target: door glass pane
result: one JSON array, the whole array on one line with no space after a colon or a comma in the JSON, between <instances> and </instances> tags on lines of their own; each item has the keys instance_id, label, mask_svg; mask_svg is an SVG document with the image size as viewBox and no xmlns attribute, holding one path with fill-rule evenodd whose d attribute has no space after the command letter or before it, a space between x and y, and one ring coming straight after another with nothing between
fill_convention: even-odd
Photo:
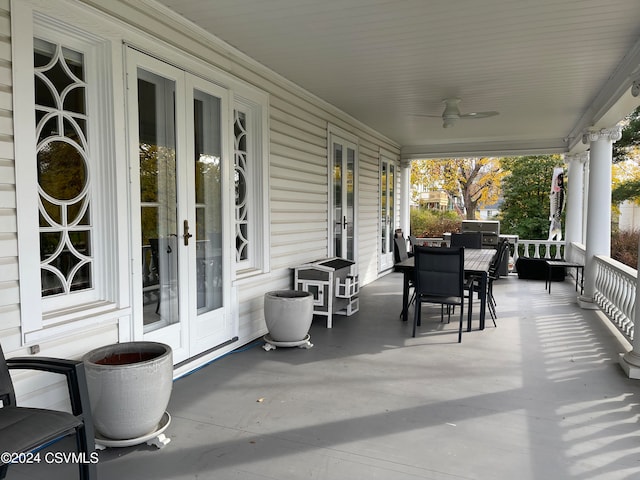
<instances>
[{"instance_id":1,"label":"door glass pane","mask_svg":"<svg viewBox=\"0 0 640 480\"><path fill-rule=\"evenodd\" d=\"M222 261L222 212L221 189L221 127L220 122L221 110L220 101L217 97L195 90L194 95L195 199L195 214L196 222L195 237L196 243L197 313L201 314L222 307L223 268Z\"/></svg>"},{"instance_id":2,"label":"door glass pane","mask_svg":"<svg viewBox=\"0 0 640 480\"><path fill-rule=\"evenodd\" d=\"M334 220L334 255L341 258L343 255L342 241L343 235L343 203L342 199L343 193L342 173L343 167L343 159L342 144L334 143L333 188Z\"/></svg>"},{"instance_id":3,"label":"door glass pane","mask_svg":"<svg viewBox=\"0 0 640 480\"><path fill-rule=\"evenodd\" d=\"M345 211L347 220L346 235L346 258L350 260L355 260L354 255L355 237L354 239L355 213L355 187L354 183L355 177L355 150L351 148L347 148L347 161L346 168L347 172L346 185L347 194Z\"/></svg>"},{"instance_id":4,"label":"door glass pane","mask_svg":"<svg viewBox=\"0 0 640 480\"><path fill-rule=\"evenodd\" d=\"M383 254L388 253L388 235L387 212L387 163L383 161L382 165L380 182L381 186L380 224L381 226L381 251Z\"/></svg>"},{"instance_id":5,"label":"door glass pane","mask_svg":"<svg viewBox=\"0 0 640 480\"><path fill-rule=\"evenodd\" d=\"M178 312L178 272L176 156L175 147L175 82L138 68L138 79L139 165L140 169L141 229L143 269L142 282L145 332L179 321Z\"/></svg>"}]
</instances>

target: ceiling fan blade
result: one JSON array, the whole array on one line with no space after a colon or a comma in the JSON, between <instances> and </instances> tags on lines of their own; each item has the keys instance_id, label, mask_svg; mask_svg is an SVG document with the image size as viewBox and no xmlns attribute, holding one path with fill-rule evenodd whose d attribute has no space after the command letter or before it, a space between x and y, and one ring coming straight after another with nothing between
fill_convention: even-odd
<instances>
[{"instance_id":1,"label":"ceiling fan blade","mask_svg":"<svg viewBox=\"0 0 640 480\"><path fill-rule=\"evenodd\" d=\"M477 118L486 118L495 116L499 114L499 112L495 111L486 111L482 112L472 112L464 114L462 114L458 117L465 119L464 118L468 119Z\"/></svg>"},{"instance_id":2,"label":"ceiling fan blade","mask_svg":"<svg viewBox=\"0 0 640 480\"><path fill-rule=\"evenodd\" d=\"M443 100L445 108L441 115L423 114L412 114L415 116L433 118L441 118L443 122L442 126L445 128L449 128L453 126L458 119L478 119L491 117L500 114L496 111L486 111L465 113L465 114L460 113L459 104L462 101L458 98L448 98Z\"/></svg>"}]
</instances>

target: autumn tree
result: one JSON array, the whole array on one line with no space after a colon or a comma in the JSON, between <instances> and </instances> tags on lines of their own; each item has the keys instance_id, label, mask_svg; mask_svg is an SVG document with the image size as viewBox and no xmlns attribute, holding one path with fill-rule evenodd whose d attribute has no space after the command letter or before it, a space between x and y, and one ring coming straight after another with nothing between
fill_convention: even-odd
<instances>
[{"instance_id":1,"label":"autumn tree","mask_svg":"<svg viewBox=\"0 0 640 480\"><path fill-rule=\"evenodd\" d=\"M442 178L440 164L440 160L415 160L411 162L410 182L412 186L411 193L411 199L415 204L419 203L420 193L426 191L438 191L442 189Z\"/></svg>"},{"instance_id":2,"label":"autumn tree","mask_svg":"<svg viewBox=\"0 0 640 480\"><path fill-rule=\"evenodd\" d=\"M480 158L462 158L447 160L444 168L445 190L451 193L458 190L462 196L467 220L475 220L477 209L497 202L501 191L501 184L504 173L497 159L485 157Z\"/></svg>"},{"instance_id":3,"label":"autumn tree","mask_svg":"<svg viewBox=\"0 0 640 480\"><path fill-rule=\"evenodd\" d=\"M500 195L501 183L504 174L497 159L486 157L465 158L421 160L412 163L412 185L423 185L425 190L443 190L452 197L461 199L466 213L466 218L471 220L476 219L476 213L479 208L496 203Z\"/></svg>"}]
</instances>

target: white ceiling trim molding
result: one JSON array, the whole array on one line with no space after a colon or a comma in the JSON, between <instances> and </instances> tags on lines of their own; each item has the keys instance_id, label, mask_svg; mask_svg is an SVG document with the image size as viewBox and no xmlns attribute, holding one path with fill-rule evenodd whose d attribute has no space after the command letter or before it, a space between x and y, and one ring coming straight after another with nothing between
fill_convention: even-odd
<instances>
[{"instance_id":1,"label":"white ceiling trim molding","mask_svg":"<svg viewBox=\"0 0 640 480\"><path fill-rule=\"evenodd\" d=\"M410 146L401 148L401 159L406 160L438 158L474 157L491 156L518 156L552 154L562 154L567 152L567 143L562 139L553 139L551 140L537 140L525 142L498 142L470 143L432 145Z\"/></svg>"}]
</instances>

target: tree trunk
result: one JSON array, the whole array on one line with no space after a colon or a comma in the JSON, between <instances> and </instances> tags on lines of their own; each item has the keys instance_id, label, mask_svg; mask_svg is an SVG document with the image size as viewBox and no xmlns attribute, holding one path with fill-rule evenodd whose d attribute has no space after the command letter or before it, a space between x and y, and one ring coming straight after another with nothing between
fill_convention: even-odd
<instances>
[{"instance_id":1,"label":"tree trunk","mask_svg":"<svg viewBox=\"0 0 640 480\"><path fill-rule=\"evenodd\" d=\"M466 220L476 220L475 215L477 207L478 202L473 200L468 192L464 192L464 201L466 212Z\"/></svg>"}]
</instances>

